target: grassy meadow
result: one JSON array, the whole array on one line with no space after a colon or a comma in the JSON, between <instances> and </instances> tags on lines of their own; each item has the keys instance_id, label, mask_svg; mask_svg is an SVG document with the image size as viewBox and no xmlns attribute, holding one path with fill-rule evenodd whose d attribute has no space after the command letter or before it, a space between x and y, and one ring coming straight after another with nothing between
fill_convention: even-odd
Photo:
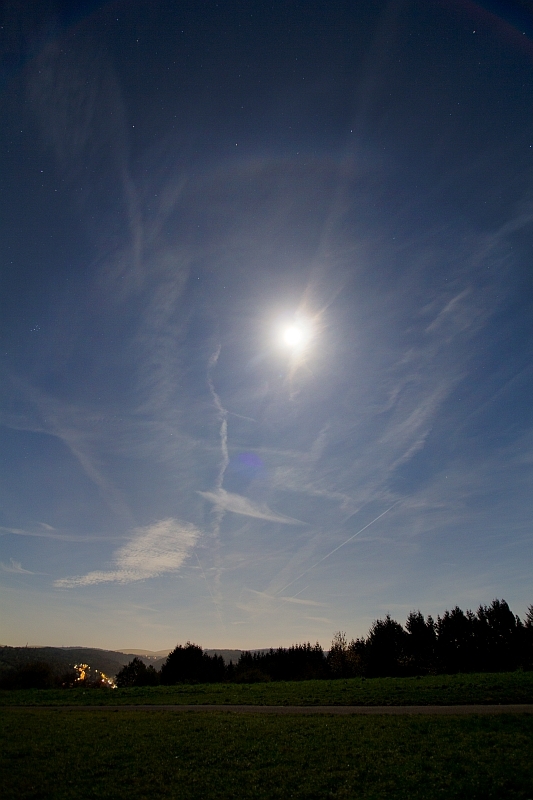
<instances>
[{"instance_id":1,"label":"grassy meadow","mask_svg":"<svg viewBox=\"0 0 533 800\"><path fill-rule=\"evenodd\" d=\"M0 691L0 706L17 705L54 705L209 704L294 705L432 705L533 703L533 672L518 672L509 673L486 673L397 678L348 679L242 684L188 684L108 690L102 689L34 690Z\"/></svg>"},{"instance_id":2,"label":"grassy meadow","mask_svg":"<svg viewBox=\"0 0 533 800\"><path fill-rule=\"evenodd\" d=\"M4 800L103 798L133 800L150 797L165 798L375 798L415 800L527 800L533 796L533 715L518 715L450 717L351 717L238 715L216 712L79 711L75 709L5 708L0 716L0 794Z\"/></svg>"},{"instance_id":3,"label":"grassy meadow","mask_svg":"<svg viewBox=\"0 0 533 800\"><path fill-rule=\"evenodd\" d=\"M110 690L92 689L0 691L0 796L6 800L101 798L136 800L150 796L165 798L379 798L499 800L533 800L533 715L356 717L243 715L223 713L223 704L294 705L437 705L533 702L533 672L428 676L420 678L386 678L244 684L183 685ZM61 706L91 705L182 704L221 704L221 711L199 713L129 710L78 710Z\"/></svg>"}]
</instances>

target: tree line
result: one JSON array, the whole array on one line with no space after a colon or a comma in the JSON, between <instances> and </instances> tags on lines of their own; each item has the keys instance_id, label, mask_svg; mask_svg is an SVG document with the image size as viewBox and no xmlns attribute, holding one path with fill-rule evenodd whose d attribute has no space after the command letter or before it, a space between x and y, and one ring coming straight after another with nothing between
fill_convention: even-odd
<instances>
[{"instance_id":1,"label":"tree line","mask_svg":"<svg viewBox=\"0 0 533 800\"><path fill-rule=\"evenodd\" d=\"M348 642L345 634L341 632L335 634L329 651L325 652L319 644L296 644L290 647L242 653L236 664L226 664L220 655L208 656L198 644L178 645L169 655L159 671L135 658L120 670L115 679L117 686L173 685L178 683L247 682L362 677L386 677L467 672L497 672L533 669L533 606L529 607L524 621L514 615L505 600L495 600L488 606L480 605L477 612L463 611L457 606L434 619L417 611L410 612L404 627L390 616L375 620L366 636Z\"/></svg>"}]
</instances>

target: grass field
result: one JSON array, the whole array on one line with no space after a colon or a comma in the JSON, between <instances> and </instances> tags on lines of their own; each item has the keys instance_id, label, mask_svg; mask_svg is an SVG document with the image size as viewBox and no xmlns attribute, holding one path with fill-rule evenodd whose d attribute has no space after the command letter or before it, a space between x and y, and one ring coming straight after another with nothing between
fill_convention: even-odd
<instances>
[{"instance_id":1,"label":"grass field","mask_svg":"<svg viewBox=\"0 0 533 800\"><path fill-rule=\"evenodd\" d=\"M514 672L427 676L419 678L385 678L243 684L186 685L109 690L97 690L93 689L0 691L0 706L13 705L37 705L174 704L328 705L423 705L525 703L533 703L533 672Z\"/></svg>"},{"instance_id":2,"label":"grass field","mask_svg":"<svg viewBox=\"0 0 533 800\"><path fill-rule=\"evenodd\" d=\"M0 794L4 800L104 798L136 800L142 798L360 798L420 800L526 800L533 797L533 716L521 715L450 717L314 717L235 715L222 712L190 713L123 711L96 712L61 709L12 709L3 709L0 719Z\"/></svg>"}]
</instances>

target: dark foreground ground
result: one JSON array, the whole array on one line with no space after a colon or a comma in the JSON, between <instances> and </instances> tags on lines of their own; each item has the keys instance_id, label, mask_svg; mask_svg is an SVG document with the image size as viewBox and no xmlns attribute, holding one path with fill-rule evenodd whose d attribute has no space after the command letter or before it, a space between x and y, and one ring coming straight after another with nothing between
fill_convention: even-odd
<instances>
[{"instance_id":1,"label":"dark foreground ground","mask_svg":"<svg viewBox=\"0 0 533 800\"><path fill-rule=\"evenodd\" d=\"M432 676L420 678L197 685L114 690L56 690L0 692L0 797L4 800L24 800L98 798L138 800L146 798L240 798L357 798L417 800L533 800L533 673Z\"/></svg>"},{"instance_id":2,"label":"dark foreground ground","mask_svg":"<svg viewBox=\"0 0 533 800\"><path fill-rule=\"evenodd\" d=\"M419 800L497 800L533 798L533 714L413 715L338 715L320 714L306 715L261 713L233 714L221 710L186 712L154 710L150 713L133 709L4 708L0 716L0 795L4 800L50 798L65 800L84 798L136 799L149 798L363 798Z\"/></svg>"},{"instance_id":3,"label":"dark foreground ground","mask_svg":"<svg viewBox=\"0 0 533 800\"><path fill-rule=\"evenodd\" d=\"M485 715L504 714L533 714L533 704L483 705L454 705L440 706L418 705L384 706L363 706L317 705L301 706L209 704L171 705L122 704L114 706L77 705L43 706L42 708L98 712L138 711L151 712L163 711L176 713L191 712L202 713L211 712L241 714L300 715L325 715L342 716L351 715L381 715L390 716L409 715L458 716L477 714ZM21 710L30 708L22 705L10 707Z\"/></svg>"}]
</instances>

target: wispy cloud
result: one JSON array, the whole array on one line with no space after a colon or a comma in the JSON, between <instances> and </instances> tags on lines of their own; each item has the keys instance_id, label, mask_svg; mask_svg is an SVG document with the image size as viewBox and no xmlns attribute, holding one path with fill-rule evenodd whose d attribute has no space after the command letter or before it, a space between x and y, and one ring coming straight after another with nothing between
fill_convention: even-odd
<instances>
[{"instance_id":1,"label":"wispy cloud","mask_svg":"<svg viewBox=\"0 0 533 800\"><path fill-rule=\"evenodd\" d=\"M279 614L286 603L292 606L299 606L291 611L287 608L285 613L294 613L298 615L303 612L308 607L310 612L314 608L323 608L328 604L320 602L301 598L297 596L274 595L269 592L258 591L248 588L244 588L241 592L238 602L235 604L237 608L249 614L253 618L265 615L270 616ZM308 588L307 586L297 594Z\"/></svg>"},{"instance_id":2,"label":"wispy cloud","mask_svg":"<svg viewBox=\"0 0 533 800\"><path fill-rule=\"evenodd\" d=\"M220 488L214 492L209 492L198 491L199 494L214 505L217 510L223 510L250 517L289 525L306 525L302 521L283 515L277 513L271 510L265 505L258 505L243 496L234 493L230 493Z\"/></svg>"},{"instance_id":3,"label":"wispy cloud","mask_svg":"<svg viewBox=\"0 0 533 800\"><path fill-rule=\"evenodd\" d=\"M466 288L451 299L446 304L436 317L426 329L426 333L436 331L439 327L443 325L446 320L452 318L458 327L466 327L472 318L472 310L465 304L461 302L466 299L471 292L470 288Z\"/></svg>"},{"instance_id":4,"label":"wispy cloud","mask_svg":"<svg viewBox=\"0 0 533 800\"><path fill-rule=\"evenodd\" d=\"M21 562L15 561L14 559L10 559L10 564L7 565L0 561L0 566L3 572L14 574L18 574L33 575L37 573L31 571L23 568L22 569Z\"/></svg>"},{"instance_id":5,"label":"wispy cloud","mask_svg":"<svg viewBox=\"0 0 533 800\"><path fill-rule=\"evenodd\" d=\"M105 536L63 533L51 531L36 531L0 526L0 536L9 534L19 536L40 538L72 542L108 542L117 539L121 539L124 537L111 536L107 535Z\"/></svg>"},{"instance_id":6,"label":"wispy cloud","mask_svg":"<svg viewBox=\"0 0 533 800\"><path fill-rule=\"evenodd\" d=\"M42 391L26 378L7 374L5 378L5 384L8 388L8 395L11 403L17 403L23 410L18 413L0 414L0 423L14 429L45 433L62 441L76 459L85 473L96 486L107 505L121 518L132 524L132 515L124 498L107 474L102 461L101 436L98 431L99 426L98 417L90 409L64 402Z\"/></svg>"},{"instance_id":7,"label":"wispy cloud","mask_svg":"<svg viewBox=\"0 0 533 800\"><path fill-rule=\"evenodd\" d=\"M107 571L92 571L85 575L56 580L54 585L63 588L71 588L75 586L86 586L106 582L126 583L156 577L164 573L176 572L183 564L200 537L200 531L190 523L170 518L136 530L129 542L114 553L115 569Z\"/></svg>"},{"instance_id":8,"label":"wispy cloud","mask_svg":"<svg viewBox=\"0 0 533 800\"><path fill-rule=\"evenodd\" d=\"M277 602L282 601L300 605L322 607L326 605L325 603L309 600L302 599L296 596L276 596L268 593L250 589L244 590L263 599Z\"/></svg>"}]
</instances>

